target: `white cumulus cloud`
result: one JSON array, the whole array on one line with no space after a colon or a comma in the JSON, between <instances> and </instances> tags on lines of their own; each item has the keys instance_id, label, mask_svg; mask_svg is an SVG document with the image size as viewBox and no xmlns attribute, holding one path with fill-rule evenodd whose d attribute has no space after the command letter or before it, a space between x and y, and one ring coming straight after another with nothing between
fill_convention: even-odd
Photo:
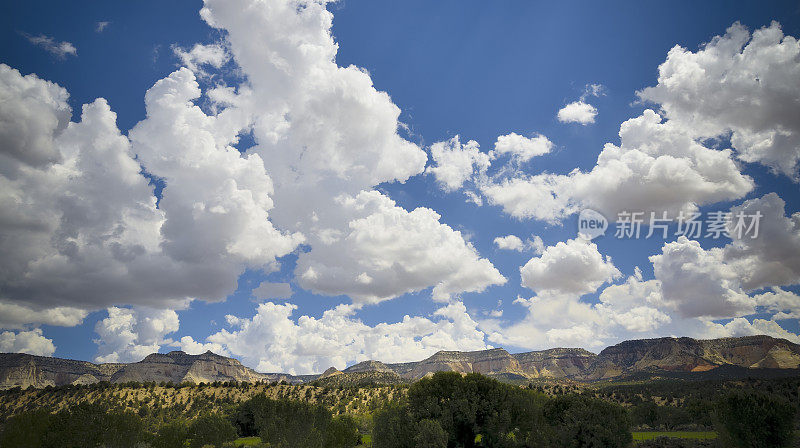
<instances>
[{"instance_id":1,"label":"white cumulus cloud","mask_svg":"<svg viewBox=\"0 0 800 448\"><path fill-rule=\"evenodd\" d=\"M54 353L56 348L52 340L43 336L42 330L37 328L29 331L18 331L20 332L5 331L0 333L0 352L7 353L25 353L40 356L50 356Z\"/></svg>"},{"instance_id":2,"label":"white cumulus cloud","mask_svg":"<svg viewBox=\"0 0 800 448\"><path fill-rule=\"evenodd\" d=\"M332 366L342 369L357 362L373 359L389 362L402 362L423 359L440 350L479 350L489 348L484 341L485 336L461 302L454 302L438 309L431 317L405 316L397 323L380 323L374 326L367 325L354 316L355 310L352 305L340 305L323 313L322 317L301 316L294 318L295 305L267 302L257 306L255 317L249 319L227 316L232 327L210 335L204 344L187 337L183 338L178 345L188 351L197 352L204 349L218 349L240 358L244 364L263 372L286 372L296 374L320 373Z\"/></svg>"},{"instance_id":3,"label":"white cumulus cloud","mask_svg":"<svg viewBox=\"0 0 800 448\"><path fill-rule=\"evenodd\" d=\"M657 103L670 121L679 125L698 138L725 136L730 132L730 142L741 160L760 163L797 180L800 157L800 93L797 81L800 77L800 42L794 37L784 35L779 24L775 22L750 34L747 28L737 22L730 27L723 36L717 36L694 53L677 45L669 51L666 61L659 66L658 85L644 89L638 93L642 100Z\"/></svg>"},{"instance_id":4,"label":"white cumulus cloud","mask_svg":"<svg viewBox=\"0 0 800 448\"><path fill-rule=\"evenodd\" d=\"M557 116L558 120L563 123L578 123L584 125L590 124L595 122L595 118L598 113L596 107L581 100L570 103L566 105L558 111Z\"/></svg>"},{"instance_id":5,"label":"white cumulus cloud","mask_svg":"<svg viewBox=\"0 0 800 448\"><path fill-rule=\"evenodd\" d=\"M145 307L127 308L112 307L107 309L108 317L97 322L95 330L99 338L94 341L98 344L98 354L94 357L95 362L135 362L140 361L149 354L157 352L164 345L171 344L171 340L164 338L169 334L175 332L179 329L179 319L177 313L173 310L159 310Z\"/></svg>"}]
</instances>

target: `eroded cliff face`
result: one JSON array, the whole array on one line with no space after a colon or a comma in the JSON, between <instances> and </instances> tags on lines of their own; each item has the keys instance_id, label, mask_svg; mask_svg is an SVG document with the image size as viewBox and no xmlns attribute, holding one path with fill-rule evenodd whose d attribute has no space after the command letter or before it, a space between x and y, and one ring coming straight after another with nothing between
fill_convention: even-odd
<instances>
[{"instance_id":1,"label":"eroded cliff face","mask_svg":"<svg viewBox=\"0 0 800 448\"><path fill-rule=\"evenodd\" d=\"M777 339L767 336L750 336L737 338L725 338L709 340L697 340L689 338L666 338L626 341L603 350L582 377L589 380L611 378L633 372L652 371L660 371L699 372L712 370L718 367L728 365L750 368L765 368L796 369L800 364L800 346L783 339Z\"/></svg>"},{"instance_id":2,"label":"eroded cliff face","mask_svg":"<svg viewBox=\"0 0 800 448\"><path fill-rule=\"evenodd\" d=\"M379 361L370 360L368 361L364 361L349 367L344 370L344 373L349 373L369 371L388 372L394 371L390 367L383 363Z\"/></svg>"},{"instance_id":3,"label":"eroded cliff face","mask_svg":"<svg viewBox=\"0 0 800 448\"><path fill-rule=\"evenodd\" d=\"M519 364L505 349L492 349L481 351L466 352L448 351L441 351L426 359L417 363L411 370L402 376L412 379L418 379L439 371L452 371L462 373L479 373L487 375L498 373L522 373Z\"/></svg>"},{"instance_id":4,"label":"eroded cliff face","mask_svg":"<svg viewBox=\"0 0 800 448\"><path fill-rule=\"evenodd\" d=\"M167 354L150 354L142 361L126 365L112 376L111 382L126 382L130 381L145 382L167 382L180 383L186 381L195 383L221 381L242 381L253 382L270 379L266 375L258 373L242 365L238 360L217 355L209 351L200 355L190 355L180 351L174 351Z\"/></svg>"},{"instance_id":5,"label":"eroded cliff face","mask_svg":"<svg viewBox=\"0 0 800 448\"><path fill-rule=\"evenodd\" d=\"M57 358L44 357L17 353L5 353L0 355L0 389L6 389L16 387L26 388L30 386L37 388L69 384L89 384L101 381L108 381L112 372L116 370L119 365L98 365L83 361L69 360Z\"/></svg>"},{"instance_id":6,"label":"eroded cliff face","mask_svg":"<svg viewBox=\"0 0 800 448\"><path fill-rule=\"evenodd\" d=\"M515 354L514 357L519 363L522 370L528 378L558 378L573 377L581 374L587 370L597 357L595 354L579 348L557 348L548 350Z\"/></svg>"},{"instance_id":7,"label":"eroded cliff face","mask_svg":"<svg viewBox=\"0 0 800 448\"><path fill-rule=\"evenodd\" d=\"M24 354L0 354L0 388L5 389L16 387L26 388L30 386L37 388L75 384L90 384L102 381L108 381L116 383L133 381L140 382L167 382L178 383L182 382L245 381L252 382L264 380L272 381L271 376L258 373L244 366L237 360L220 356L209 352L201 355L191 355L177 351L166 354L151 354L140 362L127 364L93 364L88 362L36 356Z\"/></svg>"},{"instance_id":8,"label":"eroded cliff face","mask_svg":"<svg viewBox=\"0 0 800 448\"><path fill-rule=\"evenodd\" d=\"M322 375L295 376L282 373L259 373L242 365L239 361L209 352L199 355L190 355L180 351L150 355L140 362L128 364L93 364L88 362L19 354L0 354L0 388L57 386L69 384L91 384L99 381L122 382L162 382L267 381L308 382L318 380L338 384L365 384L371 381L393 383L416 380L440 371L451 371L461 373L479 373L499 378L520 380L544 378L590 381L615 378L639 372L705 372L724 366L758 369L800 369L800 346L786 340L763 336L698 340L688 338L664 338L626 341L605 349L598 355L576 348L561 348L514 354L500 348L473 352L441 351L422 361L405 363L387 364L377 361L364 361L341 371L330 369Z\"/></svg>"}]
</instances>

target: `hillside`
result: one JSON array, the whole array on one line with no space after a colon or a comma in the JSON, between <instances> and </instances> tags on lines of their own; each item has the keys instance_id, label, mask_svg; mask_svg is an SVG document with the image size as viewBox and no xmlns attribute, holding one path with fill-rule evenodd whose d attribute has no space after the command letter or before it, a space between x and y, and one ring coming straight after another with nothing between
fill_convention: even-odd
<instances>
[{"instance_id":1,"label":"hillside","mask_svg":"<svg viewBox=\"0 0 800 448\"><path fill-rule=\"evenodd\" d=\"M719 367L769 371L800 368L800 346L786 340L763 336L698 340L687 338L664 338L626 341L602 350L598 355L576 348L561 348L513 354L501 348L473 352L441 351L421 361L389 364L374 360L361 362L341 371L331 367L324 374L296 376L280 373L259 373L243 365L237 360L207 352L196 356L177 351L164 354L155 353L136 363L124 364L101 364L20 354L0 354L0 388L39 388L72 384L90 384L105 381L113 383L142 382L166 383L257 382L317 383L334 386L362 386L366 384L395 384L415 381L439 371L452 371L462 373L478 373L508 381L524 381L536 379L587 381L607 380L640 374L713 372Z\"/></svg>"}]
</instances>

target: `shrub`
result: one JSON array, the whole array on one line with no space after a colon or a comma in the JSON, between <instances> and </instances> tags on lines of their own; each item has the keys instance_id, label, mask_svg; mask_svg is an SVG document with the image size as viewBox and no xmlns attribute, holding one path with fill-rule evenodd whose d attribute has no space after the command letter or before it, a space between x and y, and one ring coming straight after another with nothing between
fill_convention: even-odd
<instances>
[{"instance_id":1,"label":"shrub","mask_svg":"<svg viewBox=\"0 0 800 448\"><path fill-rule=\"evenodd\" d=\"M718 399L716 406L717 429L721 439L731 446L745 448L778 448L790 446L793 438L793 428L796 410L795 406L783 397L762 392L749 390L747 391L732 391L725 394Z\"/></svg>"},{"instance_id":2,"label":"shrub","mask_svg":"<svg viewBox=\"0 0 800 448\"><path fill-rule=\"evenodd\" d=\"M632 441L629 418L625 409L618 405L598 399L579 396L560 396L549 401L545 406L544 413L552 428L556 443L560 446L575 448L606 447L604 448L627 447Z\"/></svg>"},{"instance_id":3,"label":"shrub","mask_svg":"<svg viewBox=\"0 0 800 448\"><path fill-rule=\"evenodd\" d=\"M205 445L219 446L226 442L236 439L236 430L229 420L218 414L207 414L199 417L193 421L189 428L190 448L199 448Z\"/></svg>"}]
</instances>

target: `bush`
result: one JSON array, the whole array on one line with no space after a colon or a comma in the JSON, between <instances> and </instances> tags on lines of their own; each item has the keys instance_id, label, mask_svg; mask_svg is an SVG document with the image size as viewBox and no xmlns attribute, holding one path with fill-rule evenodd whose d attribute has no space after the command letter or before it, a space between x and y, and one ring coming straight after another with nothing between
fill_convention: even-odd
<instances>
[{"instance_id":1,"label":"bush","mask_svg":"<svg viewBox=\"0 0 800 448\"><path fill-rule=\"evenodd\" d=\"M242 403L235 412L233 418L240 434L244 436L257 435L266 443L273 447L284 448L318 448L324 446L328 428L332 420L331 412L322 406L287 400L273 400L261 394ZM338 422L345 427L350 423Z\"/></svg>"},{"instance_id":2,"label":"bush","mask_svg":"<svg viewBox=\"0 0 800 448\"><path fill-rule=\"evenodd\" d=\"M41 447L43 437L47 430L52 418L52 414L46 410L41 409L35 411L22 413L7 420L4 425L4 429L0 438L0 447L25 447L36 448Z\"/></svg>"},{"instance_id":3,"label":"bush","mask_svg":"<svg viewBox=\"0 0 800 448\"><path fill-rule=\"evenodd\" d=\"M104 407L95 404L81 403L59 412L51 416L46 429L41 438L41 448L79 448L105 446L119 448L133 448L146 437L142 421L135 413L110 411Z\"/></svg>"},{"instance_id":4,"label":"bush","mask_svg":"<svg viewBox=\"0 0 800 448\"><path fill-rule=\"evenodd\" d=\"M453 372L439 372L414 384L408 390L408 405L390 404L374 415L374 448L407 448L419 446L430 446L473 447L479 439L480 446L495 447L516 447L535 446L541 443L545 423L542 416L543 397L530 391L506 384L478 374L463 375Z\"/></svg>"},{"instance_id":5,"label":"bush","mask_svg":"<svg viewBox=\"0 0 800 448\"><path fill-rule=\"evenodd\" d=\"M447 448L448 439L449 439L448 435L442 428L438 421L426 419L419 422L416 428L416 434L414 438L416 448Z\"/></svg>"},{"instance_id":6,"label":"bush","mask_svg":"<svg viewBox=\"0 0 800 448\"><path fill-rule=\"evenodd\" d=\"M409 412L408 406L397 404L399 403L389 403L374 414L373 419L374 430L373 435L373 446L376 448L414 448L414 435L415 423Z\"/></svg>"},{"instance_id":7,"label":"bush","mask_svg":"<svg viewBox=\"0 0 800 448\"><path fill-rule=\"evenodd\" d=\"M165 424L159 428L152 444L153 448L183 448L189 437L189 433L188 428L185 422L178 420Z\"/></svg>"},{"instance_id":8,"label":"bush","mask_svg":"<svg viewBox=\"0 0 800 448\"><path fill-rule=\"evenodd\" d=\"M229 420L218 414L211 414L201 416L194 420L189 428L190 448L200 448L206 445L219 446L226 442L236 439L236 430Z\"/></svg>"},{"instance_id":9,"label":"bush","mask_svg":"<svg viewBox=\"0 0 800 448\"><path fill-rule=\"evenodd\" d=\"M716 406L717 430L722 440L729 446L744 448L778 448L791 446L793 436L793 429L796 410L795 406L783 397L762 392L749 390L728 392L718 399Z\"/></svg>"},{"instance_id":10,"label":"bush","mask_svg":"<svg viewBox=\"0 0 800 448\"><path fill-rule=\"evenodd\" d=\"M332 419L326 431L324 448L352 448L356 446L360 443L360 436L356 422L354 418L348 415L343 415Z\"/></svg>"},{"instance_id":11,"label":"bush","mask_svg":"<svg viewBox=\"0 0 800 448\"><path fill-rule=\"evenodd\" d=\"M607 448L626 447L631 444L632 438L628 416L624 408L618 405L598 399L579 396L562 396L550 400L545 406L544 413L553 430L553 435L558 446L577 448L603 447Z\"/></svg>"}]
</instances>

